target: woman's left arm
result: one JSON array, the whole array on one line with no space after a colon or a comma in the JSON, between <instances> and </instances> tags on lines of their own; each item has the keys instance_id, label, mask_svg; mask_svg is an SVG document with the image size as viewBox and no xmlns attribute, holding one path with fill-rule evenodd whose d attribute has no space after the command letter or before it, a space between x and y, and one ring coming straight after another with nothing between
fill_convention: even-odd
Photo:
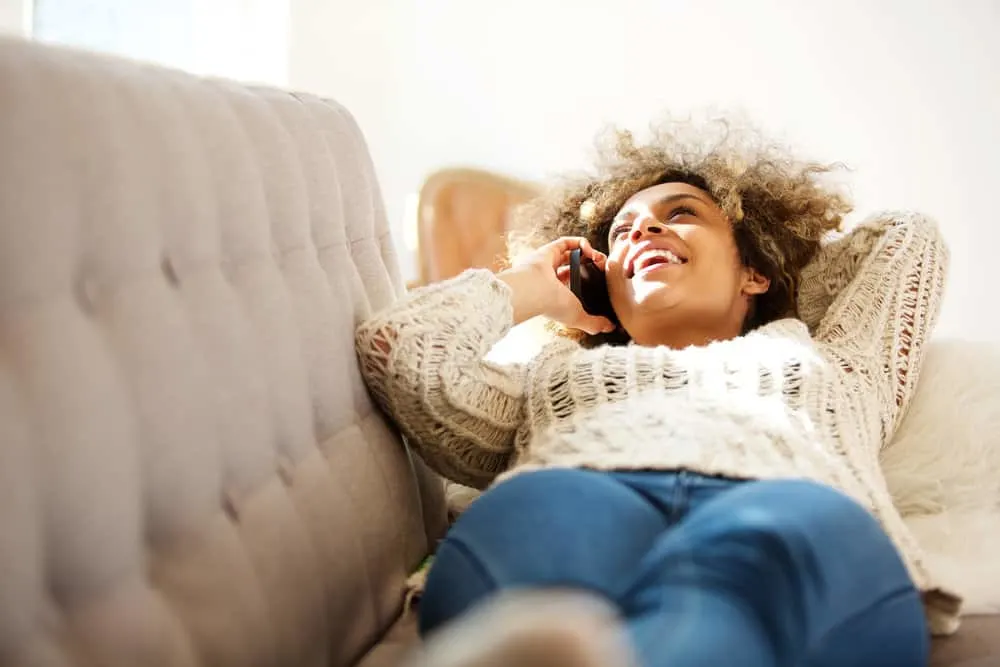
<instances>
[{"instance_id":1,"label":"woman's left arm","mask_svg":"<svg viewBox=\"0 0 1000 667\"><path fill-rule=\"evenodd\" d=\"M837 292L813 333L815 339L834 351L845 371L869 373L870 377L884 391L878 391L885 440L891 437L905 412L918 379L925 346L938 317L948 262L948 250L936 222L916 213L885 213L869 219L835 242L836 250L831 262L812 278L824 278L827 292Z\"/></svg>"}]
</instances>

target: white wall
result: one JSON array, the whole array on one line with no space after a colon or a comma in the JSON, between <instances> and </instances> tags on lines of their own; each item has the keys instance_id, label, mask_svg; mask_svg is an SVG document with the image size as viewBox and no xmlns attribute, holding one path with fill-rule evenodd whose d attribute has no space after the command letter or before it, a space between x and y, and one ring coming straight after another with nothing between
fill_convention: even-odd
<instances>
[{"instance_id":1,"label":"white wall","mask_svg":"<svg viewBox=\"0 0 1000 667\"><path fill-rule=\"evenodd\" d=\"M335 96L353 110L369 139L392 220L401 226L406 200L429 170L451 164L483 165L533 179L585 165L593 134L608 121L641 129L663 109L676 111L707 106L739 107L813 158L847 161L855 170L850 181L861 213L884 207L921 209L939 218L953 249L953 270L940 332L1000 340L1000 304L992 292L1000 218L992 195L1000 189L1000 39L1000 5L992 1L860 0L802 3L795 0L724 1L606 0L366 0L291 0L289 78L292 86Z\"/></svg>"},{"instance_id":2,"label":"white wall","mask_svg":"<svg viewBox=\"0 0 1000 667\"><path fill-rule=\"evenodd\" d=\"M0 29L45 41L111 53L182 69L199 74L222 76L246 81L283 85L287 83L288 31L288 0L0 0Z\"/></svg>"},{"instance_id":3,"label":"white wall","mask_svg":"<svg viewBox=\"0 0 1000 667\"><path fill-rule=\"evenodd\" d=\"M0 0L0 35L22 37L27 35L31 17L32 0Z\"/></svg>"}]
</instances>

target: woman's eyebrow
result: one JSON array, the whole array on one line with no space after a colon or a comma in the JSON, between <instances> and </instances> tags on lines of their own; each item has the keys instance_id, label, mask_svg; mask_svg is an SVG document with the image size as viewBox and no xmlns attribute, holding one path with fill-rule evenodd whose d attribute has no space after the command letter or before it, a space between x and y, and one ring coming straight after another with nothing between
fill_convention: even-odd
<instances>
[{"instance_id":1,"label":"woman's eyebrow","mask_svg":"<svg viewBox=\"0 0 1000 667\"><path fill-rule=\"evenodd\" d=\"M659 204L665 204L684 199L692 199L704 204L708 202L700 196L689 193L676 193L667 195L659 199L654 203Z\"/></svg>"},{"instance_id":2,"label":"woman's eyebrow","mask_svg":"<svg viewBox=\"0 0 1000 667\"><path fill-rule=\"evenodd\" d=\"M671 193L663 196L653 201L651 206L658 206L675 202L680 200L691 199L703 204L708 204L713 203L705 197L690 193ZM619 214L630 212L628 207L623 207ZM617 215L615 219L617 221Z\"/></svg>"}]
</instances>

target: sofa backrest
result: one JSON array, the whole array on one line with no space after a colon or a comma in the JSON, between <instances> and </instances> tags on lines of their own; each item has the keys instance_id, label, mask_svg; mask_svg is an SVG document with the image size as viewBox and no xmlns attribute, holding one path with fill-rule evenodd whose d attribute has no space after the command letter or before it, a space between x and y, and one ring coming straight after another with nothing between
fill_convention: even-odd
<instances>
[{"instance_id":1,"label":"sofa backrest","mask_svg":"<svg viewBox=\"0 0 1000 667\"><path fill-rule=\"evenodd\" d=\"M0 42L0 665L336 665L354 662L399 615L404 580L444 525L441 491L374 410L356 367L352 337L356 322L398 296L402 288L382 204L363 139L352 117L336 102L198 78L160 68L6 39Z\"/></svg>"}]
</instances>

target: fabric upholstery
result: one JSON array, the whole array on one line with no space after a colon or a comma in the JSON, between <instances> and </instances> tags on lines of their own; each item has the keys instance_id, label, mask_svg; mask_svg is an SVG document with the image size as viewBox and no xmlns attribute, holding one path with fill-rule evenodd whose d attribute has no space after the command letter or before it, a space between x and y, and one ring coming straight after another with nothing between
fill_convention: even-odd
<instances>
[{"instance_id":1,"label":"fabric upholstery","mask_svg":"<svg viewBox=\"0 0 1000 667\"><path fill-rule=\"evenodd\" d=\"M444 525L442 488L410 456L369 400L352 353L354 324L401 294L401 281L372 167L359 130L342 106L312 97L207 80L124 61L5 40L0 43L0 619L0 665L337 665L354 663L400 615L404 580Z\"/></svg>"},{"instance_id":2,"label":"fabric upholstery","mask_svg":"<svg viewBox=\"0 0 1000 667\"><path fill-rule=\"evenodd\" d=\"M414 649L418 641L418 627L416 611L412 607L401 616L385 634L379 643L375 646L357 663L357 667L399 667L407 662L412 662L414 657Z\"/></svg>"}]
</instances>

